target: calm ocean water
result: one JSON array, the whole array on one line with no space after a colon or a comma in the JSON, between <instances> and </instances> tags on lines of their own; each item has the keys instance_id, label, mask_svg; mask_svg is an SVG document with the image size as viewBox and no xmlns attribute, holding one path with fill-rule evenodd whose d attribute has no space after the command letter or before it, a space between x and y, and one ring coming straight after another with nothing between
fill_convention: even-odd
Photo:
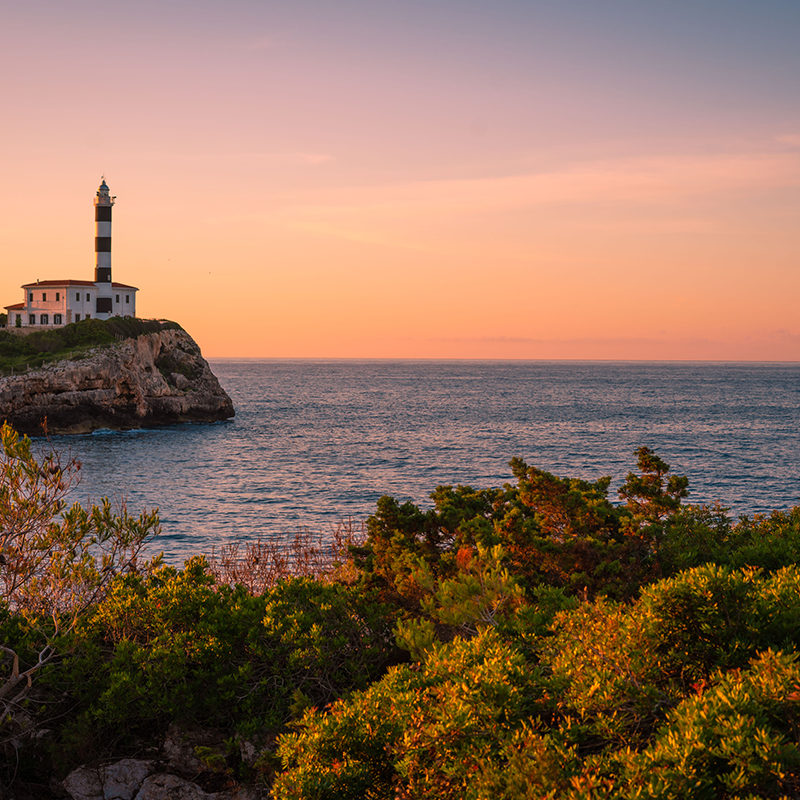
<instances>
[{"instance_id":1,"label":"calm ocean water","mask_svg":"<svg viewBox=\"0 0 800 800\"><path fill-rule=\"evenodd\" d=\"M287 361L216 360L210 364L238 409L235 419L225 423L53 438L53 445L83 462L81 484L72 492L72 501L126 500L131 512L159 506L164 531L156 546L174 563L228 541L290 536L299 530L326 531L343 518L365 519L383 493L427 505L429 492L442 483L495 487L512 480L507 461L514 456L559 475L590 479L611 474L613 491L635 467L635 449L647 444L689 480L691 503L723 503L734 516L788 508L800 502L800 364L527 362Z\"/></svg>"}]
</instances>

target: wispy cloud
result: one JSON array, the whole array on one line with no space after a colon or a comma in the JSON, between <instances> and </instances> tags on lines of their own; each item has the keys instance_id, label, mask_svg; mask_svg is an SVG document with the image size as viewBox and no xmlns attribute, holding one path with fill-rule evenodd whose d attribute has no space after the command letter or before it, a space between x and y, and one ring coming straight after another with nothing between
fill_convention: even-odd
<instances>
[{"instance_id":1,"label":"wispy cloud","mask_svg":"<svg viewBox=\"0 0 800 800\"><path fill-rule=\"evenodd\" d=\"M728 208L733 197L751 197L790 187L800 187L800 153L788 149L771 152L660 156L591 161L569 164L553 170L504 176L442 180L419 180L375 186L331 187L306 191L283 209L284 218L290 226L342 239L378 241L395 246L423 247L424 232L439 223L474 225L475 217L513 219L518 211L533 221L568 216L572 228L632 231L631 220L645 213L650 233L706 231L715 226L712 208ZM461 228L462 234L448 244L439 239L437 249L470 239L469 228Z\"/></svg>"},{"instance_id":2,"label":"wispy cloud","mask_svg":"<svg viewBox=\"0 0 800 800\"><path fill-rule=\"evenodd\" d=\"M281 36L273 34L274 35L263 35L254 38L245 43L245 49L253 51L259 51L276 49L285 43Z\"/></svg>"},{"instance_id":3,"label":"wispy cloud","mask_svg":"<svg viewBox=\"0 0 800 800\"><path fill-rule=\"evenodd\" d=\"M226 151L202 152L162 152L151 154L155 157L172 160L195 161L248 161L266 163L297 165L317 166L330 163L335 161L335 157L329 153L300 151L269 151L247 150L230 150Z\"/></svg>"},{"instance_id":4,"label":"wispy cloud","mask_svg":"<svg viewBox=\"0 0 800 800\"><path fill-rule=\"evenodd\" d=\"M290 160L296 159L306 164L313 165L325 164L333 161L335 159L330 154L324 153L294 153L288 155L292 156Z\"/></svg>"},{"instance_id":5,"label":"wispy cloud","mask_svg":"<svg viewBox=\"0 0 800 800\"><path fill-rule=\"evenodd\" d=\"M494 336L476 337L439 337L429 340L431 344L443 347L467 348L475 354L492 353L495 357L526 358L602 359L729 360L772 360L795 361L800 359L800 336L773 331L739 338L721 339L699 336L631 337L587 337L563 338Z\"/></svg>"},{"instance_id":6,"label":"wispy cloud","mask_svg":"<svg viewBox=\"0 0 800 800\"><path fill-rule=\"evenodd\" d=\"M629 158L572 164L556 170L508 176L452 180L423 180L386 185L335 189L318 193L301 207L309 212L331 210L356 213L364 208L373 211L383 208L426 210L495 210L568 204L618 203L661 204L698 197L735 192L748 192L800 186L800 155L791 151L759 154L729 154L706 156L664 156L645 158Z\"/></svg>"},{"instance_id":7,"label":"wispy cloud","mask_svg":"<svg viewBox=\"0 0 800 800\"><path fill-rule=\"evenodd\" d=\"M800 133L786 133L776 137L776 141L781 144L796 148L800 148Z\"/></svg>"}]
</instances>

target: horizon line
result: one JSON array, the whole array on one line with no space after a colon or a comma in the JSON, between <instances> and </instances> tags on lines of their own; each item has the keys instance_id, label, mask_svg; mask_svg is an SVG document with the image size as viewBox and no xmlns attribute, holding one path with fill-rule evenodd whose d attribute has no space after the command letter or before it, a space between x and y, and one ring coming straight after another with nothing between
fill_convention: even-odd
<instances>
[{"instance_id":1,"label":"horizon line","mask_svg":"<svg viewBox=\"0 0 800 800\"><path fill-rule=\"evenodd\" d=\"M698 364L775 364L800 365L800 359L718 359L644 358L581 358L577 357L549 358L478 357L441 357L419 356L207 356L206 360L225 361L354 361L396 362L400 361L411 362L504 362L527 363L655 363L670 364L675 363Z\"/></svg>"}]
</instances>

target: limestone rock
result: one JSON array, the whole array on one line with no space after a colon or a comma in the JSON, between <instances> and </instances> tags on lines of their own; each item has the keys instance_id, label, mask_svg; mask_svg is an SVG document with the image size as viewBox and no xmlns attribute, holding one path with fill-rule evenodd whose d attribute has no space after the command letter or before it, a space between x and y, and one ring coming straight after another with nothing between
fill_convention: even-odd
<instances>
[{"instance_id":1,"label":"limestone rock","mask_svg":"<svg viewBox=\"0 0 800 800\"><path fill-rule=\"evenodd\" d=\"M103 769L103 782L104 800L116 799L123 800L132 800L137 790L143 783L152 769L152 762L132 759L124 759Z\"/></svg>"},{"instance_id":2,"label":"limestone rock","mask_svg":"<svg viewBox=\"0 0 800 800\"><path fill-rule=\"evenodd\" d=\"M49 434L86 433L99 428L126 429L190 422L208 422L226 419L234 415L233 404L204 359L197 344L185 331L169 329L121 341L110 346L96 348L78 360L63 360L23 374L0 377L0 423L5 419L20 432L34 435L42 433L42 422L46 417Z\"/></svg>"},{"instance_id":3,"label":"limestone rock","mask_svg":"<svg viewBox=\"0 0 800 800\"><path fill-rule=\"evenodd\" d=\"M171 800L223 800L218 794L208 794L197 785L174 774L158 773L149 776L142 784L134 800Z\"/></svg>"},{"instance_id":4,"label":"limestone rock","mask_svg":"<svg viewBox=\"0 0 800 800\"><path fill-rule=\"evenodd\" d=\"M98 770L83 766L81 766L70 773L63 781L63 785L69 796L73 800L103 800L103 792L102 781Z\"/></svg>"},{"instance_id":5,"label":"limestone rock","mask_svg":"<svg viewBox=\"0 0 800 800\"><path fill-rule=\"evenodd\" d=\"M157 762L132 759L125 759L98 767L81 766L70 773L62 784L71 800L259 800L263 795L255 789L241 786L227 790L209 793L202 789L197 783L173 773L160 770Z\"/></svg>"},{"instance_id":6,"label":"limestone rock","mask_svg":"<svg viewBox=\"0 0 800 800\"><path fill-rule=\"evenodd\" d=\"M94 768L84 766L72 771L62 783L72 800L134 800L144 783L154 768L154 762L134 759L124 759L117 762Z\"/></svg>"}]
</instances>

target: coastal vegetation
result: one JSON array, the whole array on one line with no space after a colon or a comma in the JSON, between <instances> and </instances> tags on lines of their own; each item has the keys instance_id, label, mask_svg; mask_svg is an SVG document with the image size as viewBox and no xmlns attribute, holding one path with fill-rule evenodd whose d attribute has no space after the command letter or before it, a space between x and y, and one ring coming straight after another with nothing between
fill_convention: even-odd
<instances>
[{"instance_id":1,"label":"coastal vegetation","mask_svg":"<svg viewBox=\"0 0 800 800\"><path fill-rule=\"evenodd\" d=\"M113 317L107 320L88 319L51 329L41 329L23 333L0 328L0 374L10 374L64 359L78 358L91 348L112 344L118 341L168 329L181 329L177 322L148 320L131 317Z\"/></svg>"},{"instance_id":2,"label":"coastal vegetation","mask_svg":"<svg viewBox=\"0 0 800 800\"><path fill-rule=\"evenodd\" d=\"M142 546L159 532L155 511L135 517L108 507L66 509L63 501L77 466L50 455L34 457L29 443L4 426L0 470L0 524L10 532L2 542L0 637L4 686L1 729L5 784L15 781L17 796L47 796L48 776L61 778L78 765L151 753L178 729L190 741L201 766L193 777L208 790L244 783L276 798L620 798L776 798L800 796L800 508L733 521L722 508L688 504L689 483L646 447L636 453L636 466L612 499L609 481L558 477L514 458L511 483L495 488L439 486L428 509L384 496L362 530L352 525L322 558L317 542L299 539L283 554L265 542L190 560L180 568L141 558Z\"/></svg>"}]
</instances>

